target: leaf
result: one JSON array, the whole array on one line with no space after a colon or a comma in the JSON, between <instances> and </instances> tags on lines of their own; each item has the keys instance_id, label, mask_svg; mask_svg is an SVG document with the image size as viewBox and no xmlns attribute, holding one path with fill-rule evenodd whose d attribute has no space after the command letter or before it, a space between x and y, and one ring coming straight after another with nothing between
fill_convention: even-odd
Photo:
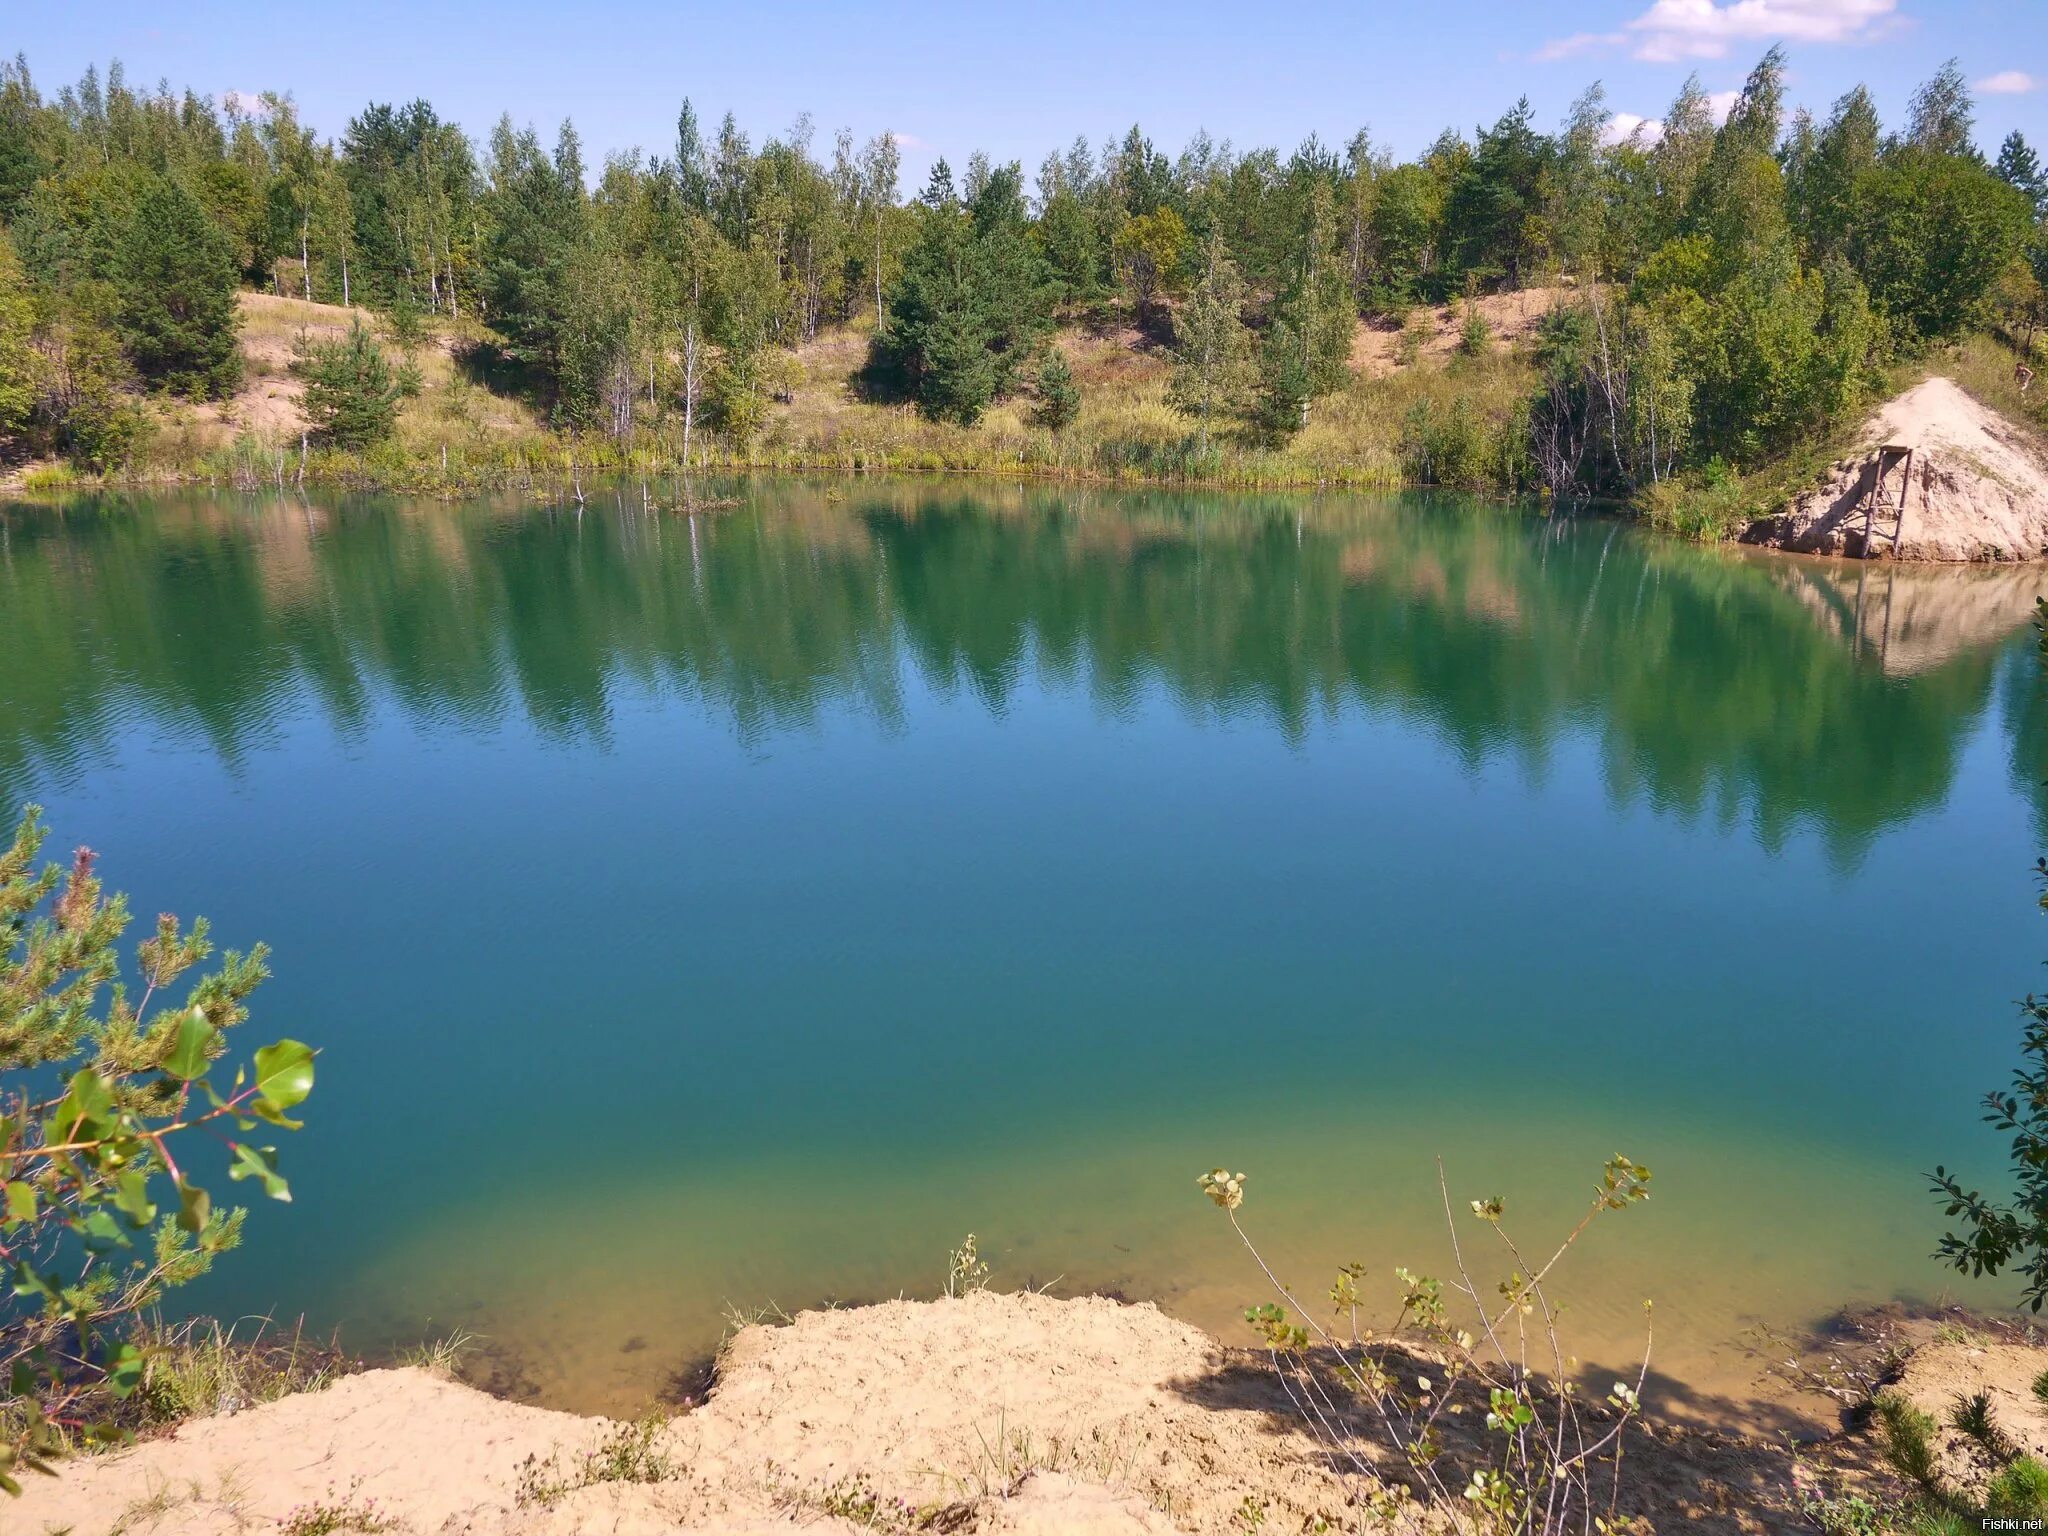
<instances>
[{"instance_id":1,"label":"leaf","mask_svg":"<svg viewBox=\"0 0 2048 1536\"><path fill-rule=\"evenodd\" d=\"M147 1226L155 1217L156 1205L148 1199L147 1177L141 1170L131 1169L122 1174L116 1182L115 1206L138 1229Z\"/></svg>"},{"instance_id":2,"label":"leaf","mask_svg":"<svg viewBox=\"0 0 2048 1536\"><path fill-rule=\"evenodd\" d=\"M87 1251L93 1253L103 1253L116 1248L128 1246L128 1238L105 1209L92 1209L80 1220L69 1224L79 1234Z\"/></svg>"},{"instance_id":3,"label":"leaf","mask_svg":"<svg viewBox=\"0 0 2048 1536\"><path fill-rule=\"evenodd\" d=\"M203 1230L211 1214L210 1192L196 1185L182 1183L179 1187L180 1210L176 1220L178 1228L196 1234Z\"/></svg>"},{"instance_id":4,"label":"leaf","mask_svg":"<svg viewBox=\"0 0 2048 1536\"><path fill-rule=\"evenodd\" d=\"M112 1112L112 1100L105 1083L92 1067L84 1067L74 1074L69 1083L66 1095L52 1115L49 1123L56 1131L53 1141L67 1141L92 1138L75 1135L93 1123L107 1118Z\"/></svg>"},{"instance_id":5,"label":"leaf","mask_svg":"<svg viewBox=\"0 0 2048 1536\"><path fill-rule=\"evenodd\" d=\"M314 1078L313 1051L302 1042L286 1039L260 1049L255 1056L258 1112L268 1110L278 1116L305 1100L312 1090Z\"/></svg>"},{"instance_id":6,"label":"leaf","mask_svg":"<svg viewBox=\"0 0 2048 1536\"><path fill-rule=\"evenodd\" d=\"M36 1219L39 1204L37 1194L33 1186L25 1181L8 1181L5 1187L6 1210L10 1222L29 1223Z\"/></svg>"},{"instance_id":7,"label":"leaf","mask_svg":"<svg viewBox=\"0 0 2048 1536\"><path fill-rule=\"evenodd\" d=\"M123 1343L115 1349L106 1368L108 1387L117 1398L124 1398L130 1395L141 1382L145 1361L143 1353L139 1347L131 1343Z\"/></svg>"},{"instance_id":8,"label":"leaf","mask_svg":"<svg viewBox=\"0 0 2048 1536\"><path fill-rule=\"evenodd\" d=\"M245 1143L235 1143L234 1148L234 1160L230 1169L230 1179L238 1181L252 1176L261 1182L266 1193L272 1198L288 1202L291 1198L286 1181L276 1172L275 1148L257 1148Z\"/></svg>"},{"instance_id":9,"label":"leaf","mask_svg":"<svg viewBox=\"0 0 2048 1536\"><path fill-rule=\"evenodd\" d=\"M186 1012L180 1020L176 1037L161 1064L164 1072L188 1083L205 1075L209 1064L212 1050L219 1039L219 1031L208 1022L202 1010L195 1007Z\"/></svg>"}]
</instances>

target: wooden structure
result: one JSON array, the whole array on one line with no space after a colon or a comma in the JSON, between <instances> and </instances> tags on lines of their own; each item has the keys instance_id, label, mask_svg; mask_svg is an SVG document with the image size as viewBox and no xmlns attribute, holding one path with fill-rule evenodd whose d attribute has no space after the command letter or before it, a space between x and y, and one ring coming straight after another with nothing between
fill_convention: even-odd
<instances>
[{"instance_id":1,"label":"wooden structure","mask_svg":"<svg viewBox=\"0 0 2048 1536\"><path fill-rule=\"evenodd\" d=\"M1864 518L1862 558L1876 558L1874 540L1881 535L1890 538L1892 553L1896 556L1901 541L1915 449L1909 444L1887 443L1878 447L1875 472L1863 502ZM1899 470L1895 494L1888 484L1888 478L1895 467ZM1891 524L1888 534L1881 524L1888 515Z\"/></svg>"}]
</instances>

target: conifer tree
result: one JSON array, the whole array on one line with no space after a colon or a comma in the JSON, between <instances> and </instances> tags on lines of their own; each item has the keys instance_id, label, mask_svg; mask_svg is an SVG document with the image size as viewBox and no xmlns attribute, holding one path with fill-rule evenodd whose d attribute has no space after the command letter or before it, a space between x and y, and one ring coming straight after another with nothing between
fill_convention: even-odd
<instances>
[{"instance_id":1,"label":"conifer tree","mask_svg":"<svg viewBox=\"0 0 2048 1536\"><path fill-rule=\"evenodd\" d=\"M1049 348L1039 371L1037 382L1038 401L1035 417L1039 424L1056 433L1063 432L1078 417L1082 398L1064 354L1055 346Z\"/></svg>"},{"instance_id":2,"label":"conifer tree","mask_svg":"<svg viewBox=\"0 0 2048 1536\"><path fill-rule=\"evenodd\" d=\"M116 319L124 349L142 378L194 398L219 397L231 392L240 380L241 357L238 345L237 275L231 253L199 202L173 178L152 176L118 232L112 255L111 276L118 306Z\"/></svg>"},{"instance_id":3,"label":"conifer tree","mask_svg":"<svg viewBox=\"0 0 2048 1536\"><path fill-rule=\"evenodd\" d=\"M316 435L332 446L356 451L388 438L394 428L406 387L393 372L374 336L358 319L344 339L311 343L302 338L295 350L293 372L305 382L304 411Z\"/></svg>"}]
</instances>

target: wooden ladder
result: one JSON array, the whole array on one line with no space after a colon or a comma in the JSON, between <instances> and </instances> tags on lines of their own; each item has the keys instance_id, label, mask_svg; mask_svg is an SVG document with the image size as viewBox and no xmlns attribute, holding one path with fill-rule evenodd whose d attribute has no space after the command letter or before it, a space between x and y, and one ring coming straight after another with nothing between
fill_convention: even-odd
<instances>
[{"instance_id":1,"label":"wooden ladder","mask_svg":"<svg viewBox=\"0 0 2048 1536\"><path fill-rule=\"evenodd\" d=\"M1875 558L1873 539L1882 531L1878 526L1879 514L1889 514L1894 522L1889 534L1892 552L1896 556L1902 534L1914 452L1912 445L1889 443L1878 447L1875 474L1862 504L1865 516L1862 558ZM1888 473L1894 466L1903 466L1895 498L1887 489L1886 478Z\"/></svg>"}]
</instances>

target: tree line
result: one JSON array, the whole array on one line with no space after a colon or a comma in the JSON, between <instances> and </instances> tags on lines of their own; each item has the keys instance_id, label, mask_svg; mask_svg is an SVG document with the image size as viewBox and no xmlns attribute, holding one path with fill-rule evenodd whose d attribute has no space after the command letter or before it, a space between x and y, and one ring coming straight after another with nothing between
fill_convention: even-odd
<instances>
[{"instance_id":1,"label":"tree line","mask_svg":"<svg viewBox=\"0 0 2048 1536\"><path fill-rule=\"evenodd\" d=\"M403 329L427 315L486 328L493 365L565 431L690 440L708 428L742 451L793 381L793 349L835 323L873 324L864 389L970 426L998 399L1027 395L1041 424L1062 431L1081 403L1054 332L1061 322L1127 323L1174 358L1170 394L1196 441L1283 442L1345 385L1358 321L1542 282L1570 287L1538 338L1539 384L1513 428L1515 465L1500 476L1569 491L1625 493L1693 469L1753 463L1841 417L1897 358L1995 321L2031 341L2048 272L2048 177L2018 132L1988 159L1973 142L1970 92L1953 62L1915 94L1905 124L1889 132L1860 86L1821 117L1786 110L1783 54L1773 48L1721 123L1693 78L1658 123L1619 136L1597 85L1549 132L1524 100L1471 134L1449 129L1414 160L1398 161L1362 131L1342 145L1240 151L1201 134L1170 156L1136 127L1098 147L1081 138L1027 173L978 153L904 197L894 135L819 143L808 117L755 145L729 114L709 132L686 100L665 153L615 153L593 172L571 122L549 142L506 116L478 143L425 102L369 105L329 141L304 124L288 95L227 102L128 86L118 66L45 97L19 58L0 77L0 429L108 466L133 442L137 390L219 397L237 385L236 289L376 307ZM385 431L403 392L363 337L305 360L329 436L344 442ZM1468 309L1467 347L1484 351L1485 322Z\"/></svg>"}]
</instances>

